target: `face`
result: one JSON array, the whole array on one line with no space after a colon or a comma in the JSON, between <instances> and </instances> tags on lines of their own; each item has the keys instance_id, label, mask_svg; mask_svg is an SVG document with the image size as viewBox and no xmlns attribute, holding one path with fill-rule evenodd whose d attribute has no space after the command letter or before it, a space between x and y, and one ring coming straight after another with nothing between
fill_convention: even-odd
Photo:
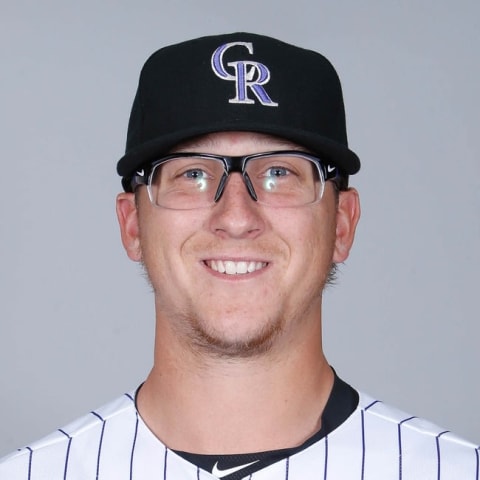
<instances>
[{"instance_id":1,"label":"face","mask_svg":"<svg viewBox=\"0 0 480 480\"><path fill-rule=\"evenodd\" d=\"M333 262L343 262L348 255L359 214L358 197L355 191L341 192L337 201L333 185L328 181L322 200L318 203L299 207L277 208L260 205L250 197L240 174L234 172L229 178L222 197L214 206L192 210L174 210L151 206L145 187L140 187L136 204L132 194L122 193L117 200L117 209L124 245L131 259L143 262L154 291L158 328L170 334L183 345L220 356L242 357L262 354L295 337L320 333L321 293ZM269 151L302 148L275 137L243 132L211 134L179 147L174 151L192 151L236 156Z\"/></svg>"}]
</instances>

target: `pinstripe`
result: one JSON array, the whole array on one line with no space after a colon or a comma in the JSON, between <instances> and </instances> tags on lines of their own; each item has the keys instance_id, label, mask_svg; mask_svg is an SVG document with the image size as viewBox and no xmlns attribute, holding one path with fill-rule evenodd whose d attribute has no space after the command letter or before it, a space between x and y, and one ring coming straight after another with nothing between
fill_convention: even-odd
<instances>
[{"instance_id":1,"label":"pinstripe","mask_svg":"<svg viewBox=\"0 0 480 480\"><path fill-rule=\"evenodd\" d=\"M102 446L105 427L105 421L100 415L93 411L91 413L95 416L102 421L102 428L99 443L97 458L96 475L96 480L98 480L99 476L100 461L101 457L101 452Z\"/></svg>"},{"instance_id":2,"label":"pinstripe","mask_svg":"<svg viewBox=\"0 0 480 480\"><path fill-rule=\"evenodd\" d=\"M365 420L364 415L365 411L366 411L378 403L382 403L378 400L375 400L370 404L363 409L361 411L361 424L362 446L362 457L361 476L361 480L364 480L365 470L365 458L366 454L365 441Z\"/></svg>"},{"instance_id":3,"label":"pinstripe","mask_svg":"<svg viewBox=\"0 0 480 480\"><path fill-rule=\"evenodd\" d=\"M168 449L169 448L165 447L164 462L164 472L163 479L166 480L167 480L167 459Z\"/></svg>"},{"instance_id":4,"label":"pinstripe","mask_svg":"<svg viewBox=\"0 0 480 480\"><path fill-rule=\"evenodd\" d=\"M200 480L200 469L197 465L197 480Z\"/></svg>"},{"instance_id":5,"label":"pinstripe","mask_svg":"<svg viewBox=\"0 0 480 480\"><path fill-rule=\"evenodd\" d=\"M365 466L365 429L364 414L364 410L362 410L361 413L361 424L362 444L362 457L361 476L361 480L365 479L364 478Z\"/></svg>"},{"instance_id":6,"label":"pinstripe","mask_svg":"<svg viewBox=\"0 0 480 480\"><path fill-rule=\"evenodd\" d=\"M33 455L33 450L29 447L27 447L28 452L29 450L29 455L28 472L28 480L31 480L31 471Z\"/></svg>"},{"instance_id":7,"label":"pinstripe","mask_svg":"<svg viewBox=\"0 0 480 480\"><path fill-rule=\"evenodd\" d=\"M69 459L70 450L72 439L73 438L66 433L66 432L61 429L58 430L63 434L69 439L67 449L65 461L64 472L64 480L66 480L67 476L67 472Z\"/></svg>"},{"instance_id":8,"label":"pinstripe","mask_svg":"<svg viewBox=\"0 0 480 480\"><path fill-rule=\"evenodd\" d=\"M133 462L134 454L138 432L139 418L138 413L135 408L135 413L136 419L134 435L130 459L130 477L129 475L130 480L134 479L133 478ZM134 403L135 403L134 398L128 393L123 394Z\"/></svg>"},{"instance_id":9,"label":"pinstripe","mask_svg":"<svg viewBox=\"0 0 480 480\"><path fill-rule=\"evenodd\" d=\"M134 479L133 478L133 462L135 449L137 436L138 432L138 427L139 423L138 412L135 412L136 418L135 428L133 441L132 446L130 461L130 480Z\"/></svg>"},{"instance_id":10,"label":"pinstripe","mask_svg":"<svg viewBox=\"0 0 480 480\"><path fill-rule=\"evenodd\" d=\"M480 462L479 453L480 447L475 450L476 456L476 480L480 480L479 476L480 470Z\"/></svg>"},{"instance_id":11,"label":"pinstripe","mask_svg":"<svg viewBox=\"0 0 480 480\"><path fill-rule=\"evenodd\" d=\"M378 403L383 403L379 400L376 400L374 401L363 409L366 411L368 410L372 407Z\"/></svg>"},{"instance_id":12,"label":"pinstripe","mask_svg":"<svg viewBox=\"0 0 480 480\"><path fill-rule=\"evenodd\" d=\"M325 446L325 451L324 470L324 480L327 480L327 474L328 456L328 435L327 435L324 440Z\"/></svg>"},{"instance_id":13,"label":"pinstripe","mask_svg":"<svg viewBox=\"0 0 480 480\"><path fill-rule=\"evenodd\" d=\"M399 480L402 480L402 466L403 468L402 461L402 444L401 431L401 427L402 423L399 423L397 427L398 437L398 445L399 459L398 472L398 476Z\"/></svg>"},{"instance_id":14,"label":"pinstripe","mask_svg":"<svg viewBox=\"0 0 480 480\"><path fill-rule=\"evenodd\" d=\"M289 476L289 462L290 458L288 456L286 459L286 469L285 480L288 480Z\"/></svg>"},{"instance_id":15,"label":"pinstripe","mask_svg":"<svg viewBox=\"0 0 480 480\"><path fill-rule=\"evenodd\" d=\"M441 466L440 447L440 438L443 434L448 433L448 431L444 431L437 435L436 439L437 459L437 480L440 480L441 476Z\"/></svg>"},{"instance_id":16,"label":"pinstripe","mask_svg":"<svg viewBox=\"0 0 480 480\"><path fill-rule=\"evenodd\" d=\"M399 480L402 480L402 466L403 468L402 459L402 443L401 430L402 424L407 422L418 417L412 416L403 420L399 423L397 427L398 431L398 441L399 461Z\"/></svg>"}]
</instances>

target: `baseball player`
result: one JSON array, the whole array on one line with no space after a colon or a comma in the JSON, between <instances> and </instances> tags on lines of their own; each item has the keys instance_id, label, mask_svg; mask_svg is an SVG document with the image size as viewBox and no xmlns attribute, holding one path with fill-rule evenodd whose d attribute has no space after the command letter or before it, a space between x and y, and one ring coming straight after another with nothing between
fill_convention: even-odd
<instances>
[{"instance_id":1,"label":"baseball player","mask_svg":"<svg viewBox=\"0 0 480 480\"><path fill-rule=\"evenodd\" d=\"M123 244L129 258L143 264L154 293L156 328L154 367L141 387L5 458L0 464L0 480L128 480L250 479L255 480L479 480L479 448L426 421L399 411L353 388L338 377L323 354L321 330L322 290L334 273L335 265L348 257L360 212L358 192L348 186L348 178L361 168L357 155L348 148L341 86L333 66L321 55L260 35L239 33L195 39L159 50L150 57L143 68L130 119L126 152L117 165L124 191L117 196L117 211Z\"/></svg>"}]
</instances>

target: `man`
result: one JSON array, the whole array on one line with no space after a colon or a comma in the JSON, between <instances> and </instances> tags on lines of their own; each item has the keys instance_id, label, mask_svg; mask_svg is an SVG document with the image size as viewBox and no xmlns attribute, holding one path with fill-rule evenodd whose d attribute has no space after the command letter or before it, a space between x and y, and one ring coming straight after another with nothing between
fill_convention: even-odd
<instances>
[{"instance_id":1,"label":"man","mask_svg":"<svg viewBox=\"0 0 480 480\"><path fill-rule=\"evenodd\" d=\"M241 33L196 39L159 50L144 64L130 119L126 153L117 165L125 192L117 196L117 211L123 244L130 259L142 263L153 288L156 313L155 366L141 387L4 460L0 467L0 479L209 479L384 479L479 479L479 448L425 421L396 410L357 391L338 378L323 355L321 325L322 291L339 264L348 258L360 212L358 193L348 186L348 177L361 168L357 155L348 148L341 88L335 70L323 56L259 35Z\"/></svg>"}]
</instances>

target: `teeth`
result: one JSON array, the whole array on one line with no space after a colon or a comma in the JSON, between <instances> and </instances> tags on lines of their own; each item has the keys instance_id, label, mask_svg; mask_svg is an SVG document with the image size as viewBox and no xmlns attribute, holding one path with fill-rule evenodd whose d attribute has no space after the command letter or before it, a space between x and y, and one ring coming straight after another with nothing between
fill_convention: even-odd
<instances>
[{"instance_id":1,"label":"teeth","mask_svg":"<svg viewBox=\"0 0 480 480\"><path fill-rule=\"evenodd\" d=\"M206 263L212 270L229 275L236 275L241 274L252 273L265 267L267 264L263 262L245 261L236 262L232 261L212 260Z\"/></svg>"},{"instance_id":2,"label":"teeth","mask_svg":"<svg viewBox=\"0 0 480 480\"><path fill-rule=\"evenodd\" d=\"M236 273L239 274L243 274L247 273L248 269L248 265L247 262L238 262L236 269Z\"/></svg>"},{"instance_id":3,"label":"teeth","mask_svg":"<svg viewBox=\"0 0 480 480\"><path fill-rule=\"evenodd\" d=\"M235 263L231 261L226 261L225 264L225 273L230 274L228 275L236 274L237 272Z\"/></svg>"}]
</instances>

